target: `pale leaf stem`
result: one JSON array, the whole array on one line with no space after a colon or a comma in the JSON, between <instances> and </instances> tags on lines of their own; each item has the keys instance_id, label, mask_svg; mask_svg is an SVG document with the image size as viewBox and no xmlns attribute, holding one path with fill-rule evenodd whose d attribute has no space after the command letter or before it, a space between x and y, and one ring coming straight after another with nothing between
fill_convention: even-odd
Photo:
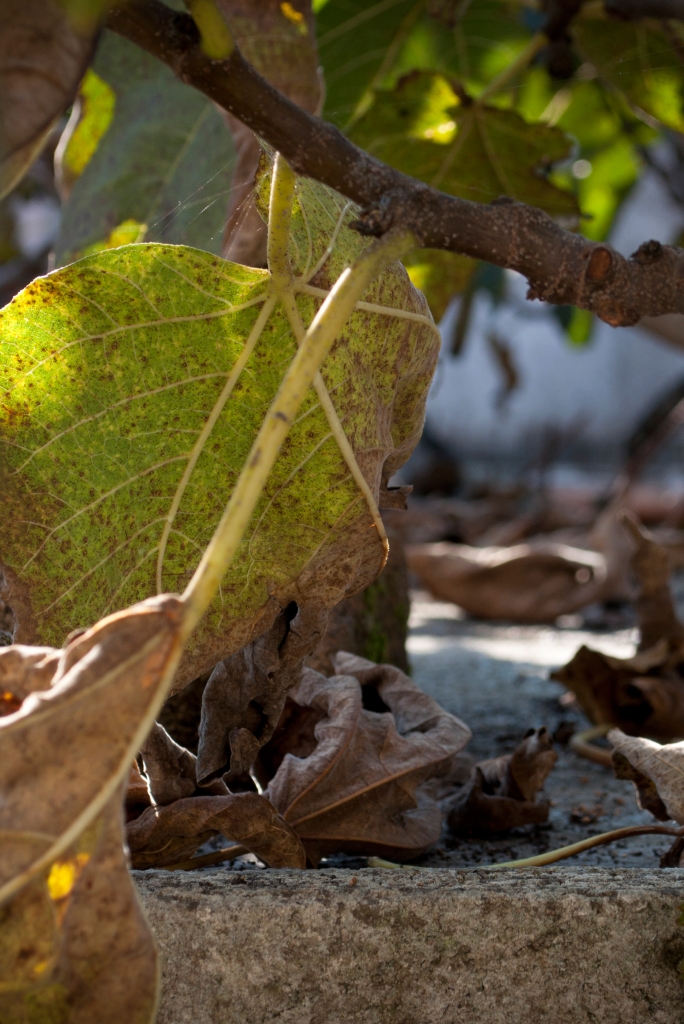
<instances>
[{"instance_id":1,"label":"pale leaf stem","mask_svg":"<svg viewBox=\"0 0 684 1024\"><path fill-rule=\"evenodd\" d=\"M358 301L376 277L394 261L406 254L415 243L415 237L410 231L389 232L382 239L362 252L353 266L342 273L308 329L261 427L220 522L190 583L183 596L187 610L183 626L184 636L189 635L209 606L240 544L264 486L293 420L319 368Z\"/></svg>"}]
</instances>

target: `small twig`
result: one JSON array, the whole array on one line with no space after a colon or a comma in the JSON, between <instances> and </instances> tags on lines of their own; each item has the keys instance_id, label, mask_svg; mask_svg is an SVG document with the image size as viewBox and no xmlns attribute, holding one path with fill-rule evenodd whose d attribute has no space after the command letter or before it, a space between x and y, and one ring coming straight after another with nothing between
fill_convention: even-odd
<instances>
[{"instance_id":1,"label":"small twig","mask_svg":"<svg viewBox=\"0 0 684 1024\"><path fill-rule=\"evenodd\" d=\"M684 836L684 828L674 828L658 825L625 827L607 832L546 853L518 860L479 866L490 869L545 866L578 854L594 847L607 844L617 840L641 835L660 834L675 837Z\"/></svg>"},{"instance_id":2,"label":"small twig","mask_svg":"<svg viewBox=\"0 0 684 1024\"><path fill-rule=\"evenodd\" d=\"M609 724L602 724L577 733L570 738L569 745L574 752L587 759L607 767L612 767L612 761L611 752L593 745L592 740L605 736L614 726Z\"/></svg>"},{"instance_id":3,"label":"small twig","mask_svg":"<svg viewBox=\"0 0 684 1024\"><path fill-rule=\"evenodd\" d=\"M610 831L546 853L513 861L481 865L477 868L488 869L517 868L543 866L565 859L595 847L623 839L641 835L657 834L678 837L684 836L684 827L674 828L662 825L648 825L625 827ZM426 870L431 870L422 866L395 863L376 857L368 857L368 866L376 868Z\"/></svg>"},{"instance_id":4,"label":"small twig","mask_svg":"<svg viewBox=\"0 0 684 1024\"><path fill-rule=\"evenodd\" d=\"M596 243L564 230L542 210L508 199L482 204L447 195L392 168L360 149L333 126L307 113L268 84L243 58L237 45L227 60L210 60L203 51L197 27L190 18L171 10L158 0L136 0L136 4L118 0L106 16L109 27L167 64L186 83L195 87L239 119L284 156L295 172L325 183L364 208L354 226L364 234L380 236L390 229L411 231L418 245L460 253L520 272L530 280L529 297L590 310L613 326L632 326L643 317L684 311L684 291L680 286L684 270L684 251L652 241L644 243L629 260L601 241Z\"/></svg>"}]
</instances>

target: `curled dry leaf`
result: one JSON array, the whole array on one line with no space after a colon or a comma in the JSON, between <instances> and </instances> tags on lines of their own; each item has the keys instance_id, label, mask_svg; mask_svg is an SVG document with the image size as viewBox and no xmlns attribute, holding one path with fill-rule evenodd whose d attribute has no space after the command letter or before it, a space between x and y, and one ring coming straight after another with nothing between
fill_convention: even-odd
<instances>
[{"instance_id":1,"label":"curled dry leaf","mask_svg":"<svg viewBox=\"0 0 684 1024\"><path fill-rule=\"evenodd\" d=\"M92 1021L120 1024L123 1019L146 1024L153 1018L157 986L156 951L127 872L122 839L122 795L132 760L163 698L163 688L178 658L181 605L176 598L158 597L102 621L60 651L16 647L0 650L0 676L17 698L28 693L17 711L0 719L0 913L4 918L1 965L19 985L0 986L0 1020L23 1023L38 1006L48 1019L88 1024ZM40 953L25 963L23 953L37 937Z\"/></svg>"},{"instance_id":2,"label":"curled dry leaf","mask_svg":"<svg viewBox=\"0 0 684 1024\"><path fill-rule=\"evenodd\" d=\"M445 712L398 669L342 652L333 659L338 674L328 679L310 669L304 669L300 683L291 693L281 728L261 751L255 770L263 781L277 767L265 794L302 840L309 861L316 866L321 857L336 852L375 854L405 861L420 855L440 837L442 815L437 803L420 790L422 783L449 770L454 756L466 745L471 733L461 721Z\"/></svg>"},{"instance_id":3,"label":"curled dry leaf","mask_svg":"<svg viewBox=\"0 0 684 1024\"><path fill-rule=\"evenodd\" d=\"M574 611L598 599L603 593L608 574L605 558L598 553L559 544L536 545L522 544L511 547L478 548L447 542L407 545L406 554L409 567L435 597L455 603L471 614L480 618L510 620L521 622L547 622Z\"/></svg>"},{"instance_id":4,"label":"curled dry leaf","mask_svg":"<svg viewBox=\"0 0 684 1024\"><path fill-rule=\"evenodd\" d=\"M203 695L196 777L202 786L226 773L231 778L249 770L260 747L268 741L278 723L287 693L299 678L304 660L318 645L324 633L328 615L327 610L308 605L298 608L293 604L280 614L269 631L230 657L218 663L211 675Z\"/></svg>"},{"instance_id":5,"label":"curled dry leaf","mask_svg":"<svg viewBox=\"0 0 684 1024\"><path fill-rule=\"evenodd\" d=\"M576 696L586 714L594 724L615 724L630 735L647 734L665 739L684 737L684 628L677 618L669 587L670 566L667 554L639 524L633 516L626 514L621 518L636 545L631 562L640 590L636 603L639 620L640 641L636 655L627 659L611 657L582 646L567 665L550 676L567 686Z\"/></svg>"},{"instance_id":6,"label":"curled dry leaf","mask_svg":"<svg viewBox=\"0 0 684 1024\"><path fill-rule=\"evenodd\" d=\"M0 5L0 175L0 197L9 192L25 173L39 154L58 119L71 103L94 52L96 24L75 26L70 19L64 5L56 0L1 0Z\"/></svg>"},{"instance_id":7,"label":"curled dry leaf","mask_svg":"<svg viewBox=\"0 0 684 1024\"><path fill-rule=\"evenodd\" d=\"M165 807L150 807L139 817L127 825L127 840L134 869L170 866L188 858L205 842L220 833L254 853L271 867L305 868L306 862L304 849L296 833L266 798L255 793L239 793L222 796L211 796L180 799Z\"/></svg>"},{"instance_id":8,"label":"curled dry leaf","mask_svg":"<svg viewBox=\"0 0 684 1024\"><path fill-rule=\"evenodd\" d=\"M470 779L451 804L447 820L450 831L457 835L485 835L498 833L523 825L544 823L548 817L550 805L547 801L536 802L536 797L557 760L549 733L543 727L537 730L531 729L513 753L477 763L473 768Z\"/></svg>"},{"instance_id":9,"label":"curled dry leaf","mask_svg":"<svg viewBox=\"0 0 684 1024\"><path fill-rule=\"evenodd\" d=\"M607 735L614 748L613 754L615 773L619 778L629 777L634 781L641 807L651 812L659 821L673 819L683 826L684 822L684 741L663 745L642 737L629 736L619 729L613 729ZM633 769L633 774L627 774L625 762Z\"/></svg>"},{"instance_id":10,"label":"curled dry leaf","mask_svg":"<svg viewBox=\"0 0 684 1024\"><path fill-rule=\"evenodd\" d=\"M141 750L141 754L147 779L146 787L154 804L163 806L196 793L198 789L196 773L196 756L174 741L160 724L155 722ZM228 787L218 778L208 786L203 787L202 794L223 795L228 794Z\"/></svg>"}]
</instances>

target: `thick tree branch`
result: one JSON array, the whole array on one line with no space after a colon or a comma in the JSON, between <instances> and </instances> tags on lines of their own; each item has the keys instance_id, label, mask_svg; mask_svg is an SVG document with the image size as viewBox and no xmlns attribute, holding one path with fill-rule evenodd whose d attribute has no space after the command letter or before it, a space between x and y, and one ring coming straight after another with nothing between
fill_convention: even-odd
<instances>
[{"instance_id":1,"label":"thick tree branch","mask_svg":"<svg viewBox=\"0 0 684 1024\"><path fill-rule=\"evenodd\" d=\"M634 20L646 18L684 20L684 0L604 0L604 7L607 13L621 18L625 20Z\"/></svg>"},{"instance_id":2,"label":"thick tree branch","mask_svg":"<svg viewBox=\"0 0 684 1024\"><path fill-rule=\"evenodd\" d=\"M466 201L442 193L391 168L356 147L333 126L304 112L261 78L236 49L226 61L211 60L202 52L196 27L189 16L176 13L157 0L134 0L110 11L108 26L166 63L182 81L196 88L239 119L284 156L296 172L325 183L359 204L362 212L356 226L364 234L380 236L393 227L409 229L424 246L460 253L523 273L530 281L530 297L588 309L613 326L634 325L642 316L684 311L684 250L647 241L629 261L606 245L596 244L562 229L542 210L503 198L488 205Z\"/></svg>"}]
</instances>

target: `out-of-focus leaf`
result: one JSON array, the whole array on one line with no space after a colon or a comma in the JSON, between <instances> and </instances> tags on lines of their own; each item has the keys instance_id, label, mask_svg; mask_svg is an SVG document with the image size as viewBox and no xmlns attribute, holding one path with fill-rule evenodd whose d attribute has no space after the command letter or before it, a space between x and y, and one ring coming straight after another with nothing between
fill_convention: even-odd
<instances>
[{"instance_id":1,"label":"out-of-focus leaf","mask_svg":"<svg viewBox=\"0 0 684 1024\"><path fill-rule=\"evenodd\" d=\"M512 63L532 37L532 32L521 16L520 7L505 0L475 0L465 6L465 14L460 17L452 31L448 31L441 22L425 13L406 37L393 69L394 78L415 69L440 71L463 82L469 94L478 95L489 82ZM509 93L499 94L496 105L510 105L517 92L517 82L513 82Z\"/></svg>"},{"instance_id":2,"label":"out-of-focus leaf","mask_svg":"<svg viewBox=\"0 0 684 1024\"><path fill-rule=\"evenodd\" d=\"M55 167L63 198L67 198L75 181L82 173L94 154L102 138L110 126L114 114L116 95L114 91L93 69L89 68L80 86L78 96L69 121L61 137L55 156Z\"/></svg>"},{"instance_id":3,"label":"out-of-focus leaf","mask_svg":"<svg viewBox=\"0 0 684 1024\"><path fill-rule=\"evenodd\" d=\"M297 346L280 306L254 328L269 289L268 272L231 264L197 250L152 244L102 252L33 283L0 314L6 357L0 369L3 400L0 440L4 470L2 562L9 602L19 623L15 640L62 639L69 632L155 591L183 591L220 517L266 412ZM291 430L240 549L212 607L191 641L177 680L180 687L265 631L290 602L328 607L371 582L383 562L383 549L362 495L355 484L312 389ZM372 285L366 299L387 308L387 313L361 309L354 313L321 370L360 466L375 493L409 456L422 430L425 400L440 343L425 302L397 262ZM366 244L348 225L357 212L341 197L305 178L298 182L291 241L292 264L298 277L312 280L313 295L300 294L299 305L304 322L310 322L320 298Z\"/></svg>"},{"instance_id":4,"label":"out-of-focus leaf","mask_svg":"<svg viewBox=\"0 0 684 1024\"><path fill-rule=\"evenodd\" d=\"M147 225L146 240L194 245L219 254L234 163L234 149L230 135L214 105L195 90L179 81L169 68L124 39L105 30L92 68L115 96L114 116L80 177L76 180L65 208L55 250L58 266L76 259L94 244L103 244L115 227L129 221Z\"/></svg>"},{"instance_id":5,"label":"out-of-focus leaf","mask_svg":"<svg viewBox=\"0 0 684 1024\"><path fill-rule=\"evenodd\" d=\"M447 819L449 830L456 835L491 835L529 824L541 824L548 819L550 804L545 801L537 802L536 798L557 760L551 738L545 727L537 730L531 728L513 753L477 763L472 769L470 779L451 803Z\"/></svg>"},{"instance_id":6,"label":"out-of-focus leaf","mask_svg":"<svg viewBox=\"0 0 684 1024\"><path fill-rule=\"evenodd\" d=\"M422 584L436 597L453 602L478 618L509 620L523 622L548 622L602 598L610 586L611 579L605 559L597 553L551 543L532 546L524 544L507 547L487 547L477 548L446 542L407 545L406 550L408 567L419 576Z\"/></svg>"},{"instance_id":7,"label":"out-of-focus leaf","mask_svg":"<svg viewBox=\"0 0 684 1024\"><path fill-rule=\"evenodd\" d=\"M440 250L419 249L403 260L411 280L415 287L421 290L426 297L435 320L440 321L451 299L465 290L477 267L477 261L464 256Z\"/></svg>"},{"instance_id":8,"label":"out-of-focus leaf","mask_svg":"<svg viewBox=\"0 0 684 1024\"><path fill-rule=\"evenodd\" d=\"M318 49L326 83L326 91L324 117L343 127L351 120L364 103L371 99L369 90L383 83L384 78L391 72L414 19L422 11L421 0L378 0L368 3L363 0L329 0L316 14Z\"/></svg>"},{"instance_id":9,"label":"out-of-focus leaf","mask_svg":"<svg viewBox=\"0 0 684 1024\"><path fill-rule=\"evenodd\" d=\"M7 194L22 177L39 154L58 119L73 100L80 81L92 57L96 26L91 24L87 31L78 31L58 0L3 0L0 4L0 178L0 196Z\"/></svg>"},{"instance_id":10,"label":"out-of-focus leaf","mask_svg":"<svg viewBox=\"0 0 684 1024\"><path fill-rule=\"evenodd\" d=\"M126 835L134 868L164 867L173 865L190 857L200 845L219 833L250 850L272 867L304 868L307 864L304 849L296 833L266 798L255 793L236 793L223 796L202 796L180 799L164 807L150 807L127 826Z\"/></svg>"},{"instance_id":11,"label":"out-of-focus leaf","mask_svg":"<svg viewBox=\"0 0 684 1024\"><path fill-rule=\"evenodd\" d=\"M9 1024L37 1020L118 1024L124 1020L147 1024L153 1018L157 987L156 950L127 873L123 845L122 798L130 764L159 707L177 657L182 609L177 599L166 596L152 599L103 621L60 651L17 647L0 650L0 669L4 685L24 699L17 711L0 719L0 878L1 953L0 1018Z\"/></svg>"},{"instance_id":12,"label":"out-of-focus leaf","mask_svg":"<svg viewBox=\"0 0 684 1024\"><path fill-rule=\"evenodd\" d=\"M457 95L446 78L437 74L416 72L403 78L392 91L379 92L372 107L354 127L351 138L371 153L400 170L451 194L479 202L490 202L502 195L532 204L567 222L576 222L579 212L574 195L551 184L543 173L570 154L570 142L562 132L544 125L529 125L513 112L468 102Z\"/></svg>"},{"instance_id":13,"label":"out-of-focus leaf","mask_svg":"<svg viewBox=\"0 0 684 1024\"><path fill-rule=\"evenodd\" d=\"M147 225L138 223L134 220L130 219L118 225L112 230L107 238L86 247L82 256L88 256L111 249L118 248L127 245L143 242L147 229Z\"/></svg>"},{"instance_id":14,"label":"out-of-focus leaf","mask_svg":"<svg viewBox=\"0 0 684 1024\"><path fill-rule=\"evenodd\" d=\"M684 87L684 66L656 21L646 20L627 23L596 12L594 16L576 19L572 29L576 47L583 58L595 67L599 75L624 94L631 104L655 118L663 124L679 131L684 129L683 91Z\"/></svg>"},{"instance_id":15,"label":"out-of-focus leaf","mask_svg":"<svg viewBox=\"0 0 684 1024\"><path fill-rule=\"evenodd\" d=\"M301 756L303 738L296 714L289 719L295 753L286 752L265 794L302 840L309 861L315 866L321 857L334 852L372 853L404 861L420 855L440 837L442 815L436 803L420 791L421 784L448 771L455 755L466 745L471 733L460 720L442 710L436 702L421 692L407 676L394 666L376 664L342 651L332 659L339 674L328 679L310 669L305 669L300 684L289 694L293 703L304 709L315 745L306 756ZM279 736L280 753L287 748L287 738ZM268 745L261 754L266 764L269 757Z\"/></svg>"},{"instance_id":16,"label":"out-of-focus leaf","mask_svg":"<svg viewBox=\"0 0 684 1024\"><path fill-rule=\"evenodd\" d=\"M680 670L684 662L684 627L678 620L669 585L670 563L667 551L657 543L630 517L622 517L636 545L632 558L632 567L641 588L636 604L639 617L640 641L637 653L633 658L622 659L608 656L583 645L567 665L553 673L551 677L565 684L576 696L586 714L594 724L613 724L632 735L646 734L667 739L684 735L684 686Z\"/></svg>"}]
</instances>

